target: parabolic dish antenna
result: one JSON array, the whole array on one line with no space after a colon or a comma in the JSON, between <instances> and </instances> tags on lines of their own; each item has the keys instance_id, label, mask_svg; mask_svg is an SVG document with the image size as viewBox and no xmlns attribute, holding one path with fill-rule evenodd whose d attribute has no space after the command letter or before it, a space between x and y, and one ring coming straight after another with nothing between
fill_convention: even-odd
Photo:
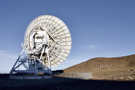
<instances>
[{"instance_id":1,"label":"parabolic dish antenna","mask_svg":"<svg viewBox=\"0 0 135 90\"><path fill-rule=\"evenodd\" d=\"M42 15L33 20L27 28L24 39L23 50L26 55L26 57L21 58L21 56L20 55L16 62L11 71L11 73L18 72L20 72L20 70L17 70L18 67L22 65L27 68L26 69L25 71L30 72L37 73L35 72L51 70L51 67L54 67L58 65L64 61L66 59L70 52L71 46L71 36L68 28L63 21L56 17L51 15Z\"/></svg>"}]
</instances>

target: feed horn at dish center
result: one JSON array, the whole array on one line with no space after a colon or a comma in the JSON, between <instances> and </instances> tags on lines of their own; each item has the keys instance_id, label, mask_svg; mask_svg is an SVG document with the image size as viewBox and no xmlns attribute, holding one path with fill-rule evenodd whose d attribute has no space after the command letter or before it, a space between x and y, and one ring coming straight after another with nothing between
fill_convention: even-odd
<instances>
[{"instance_id":1,"label":"feed horn at dish center","mask_svg":"<svg viewBox=\"0 0 135 90\"><path fill-rule=\"evenodd\" d=\"M72 42L71 39L71 35L69 30L65 23L63 21L56 17L51 15L43 15L38 17L31 22L27 28L24 38L24 42L22 46L23 47L21 52L13 66L10 72L10 74L23 73L28 73L35 74L44 73L51 74L52 72L51 68L54 67L55 67L62 63L66 59L70 52Z\"/></svg>"}]
</instances>

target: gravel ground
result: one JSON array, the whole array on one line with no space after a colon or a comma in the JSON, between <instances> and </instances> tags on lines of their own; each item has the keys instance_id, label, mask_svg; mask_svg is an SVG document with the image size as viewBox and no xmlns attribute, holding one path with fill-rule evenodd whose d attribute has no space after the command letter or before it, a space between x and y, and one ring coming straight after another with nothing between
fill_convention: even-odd
<instances>
[{"instance_id":1,"label":"gravel ground","mask_svg":"<svg viewBox=\"0 0 135 90\"><path fill-rule=\"evenodd\" d=\"M13 79L1 79L0 82L0 90L22 90L26 89L26 90L30 89L35 90L124 90L122 89L127 90L135 90L135 81L113 81L97 80L86 80L76 79L66 78L62 78L54 77L56 78L46 79L39 79L35 80L33 79L21 80L17 79L19 80Z\"/></svg>"}]
</instances>

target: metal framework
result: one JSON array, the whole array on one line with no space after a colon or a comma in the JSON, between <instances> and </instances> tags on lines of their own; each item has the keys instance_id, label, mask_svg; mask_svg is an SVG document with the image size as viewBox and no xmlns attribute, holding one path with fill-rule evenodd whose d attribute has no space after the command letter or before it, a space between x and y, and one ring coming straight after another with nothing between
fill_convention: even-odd
<instances>
[{"instance_id":1,"label":"metal framework","mask_svg":"<svg viewBox=\"0 0 135 90\"><path fill-rule=\"evenodd\" d=\"M34 75L39 74L52 74L51 70L51 66L49 67L47 67L44 65L43 64L41 61L42 60L34 59L30 59L27 55L26 57L24 51L22 51L22 52L18 57L12 68L10 72L10 74L14 74L18 73L22 74L20 73L25 74L36 74Z\"/></svg>"},{"instance_id":2,"label":"metal framework","mask_svg":"<svg viewBox=\"0 0 135 90\"><path fill-rule=\"evenodd\" d=\"M42 73L46 73L51 74L51 67L55 67L66 59L70 51L71 47L71 36L69 31L67 27L62 20L54 16L48 15L42 15L44 16L40 16L31 22L26 31L24 40L23 49L17 60L13 66L10 72L11 74L18 73L31 73L35 74ZM23 66L23 70L19 68Z\"/></svg>"}]
</instances>

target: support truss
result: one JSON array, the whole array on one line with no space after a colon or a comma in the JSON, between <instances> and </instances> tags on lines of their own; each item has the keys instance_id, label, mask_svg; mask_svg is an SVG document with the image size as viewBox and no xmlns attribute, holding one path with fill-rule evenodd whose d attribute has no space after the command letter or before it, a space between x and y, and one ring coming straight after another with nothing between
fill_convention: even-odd
<instances>
[{"instance_id":1,"label":"support truss","mask_svg":"<svg viewBox=\"0 0 135 90\"><path fill-rule=\"evenodd\" d=\"M45 74L52 74L51 69L45 66L40 62L42 60L33 59L29 59L27 55L26 57L24 53L23 50L17 59L10 72L10 74L22 73L25 74L40 74L38 73L42 74L40 73Z\"/></svg>"}]
</instances>

